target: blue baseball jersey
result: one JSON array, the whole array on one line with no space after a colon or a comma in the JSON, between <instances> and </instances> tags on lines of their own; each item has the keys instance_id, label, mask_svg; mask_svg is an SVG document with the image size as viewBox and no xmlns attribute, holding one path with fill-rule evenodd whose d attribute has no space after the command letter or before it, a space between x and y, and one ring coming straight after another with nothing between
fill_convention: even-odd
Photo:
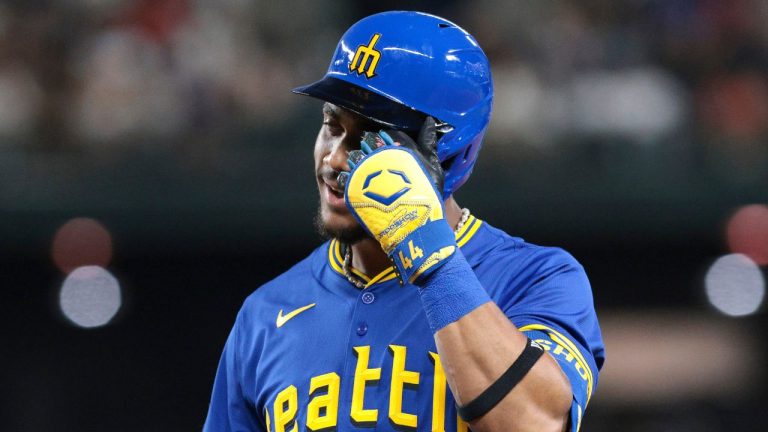
<instances>
[{"instance_id":1,"label":"blue baseball jersey","mask_svg":"<svg viewBox=\"0 0 768 432\"><path fill-rule=\"evenodd\" d=\"M400 285L391 268L372 278L356 273L368 283L360 290L344 277L341 244L332 240L321 245L308 257L249 296L239 312L224 349L215 380L205 431L393 431L408 428L423 431L467 431L467 425L459 418L416 287ZM581 265L563 249L536 246L509 235L471 216L457 235L457 243L489 296L519 329L543 346L558 362L572 385L571 431L578 431L584 410L596 386L604 357L604 347L593 304L590 285Z\"/></svg>"}]
</instances>

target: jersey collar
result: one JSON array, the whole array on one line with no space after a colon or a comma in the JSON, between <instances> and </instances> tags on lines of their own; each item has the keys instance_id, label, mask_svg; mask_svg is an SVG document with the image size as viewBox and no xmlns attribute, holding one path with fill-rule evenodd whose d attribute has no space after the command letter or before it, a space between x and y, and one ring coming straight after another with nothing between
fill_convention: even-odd
<instances>
[{"instance_id":1,"label":"jersey collar","mask_svg":"<svg viewBox=\"0 0 768 432\"><path fill-rule=\"evenodd\" d=\"M350 270L353 274L366 284L364 288L368 288L374 285L392 280L396 278L395 267L389 267L373 277L372 278L351 266ZM342 244L338 241L334 239L330 241L328 251L328 258L329 264L332 270L346 279L343 268L344 257L342 251ZM471 240L480 227L483 221L471 215L470 215L464 225L456 234L456 239L457 245L461 248Z\"/></svg>"}]
</instances>

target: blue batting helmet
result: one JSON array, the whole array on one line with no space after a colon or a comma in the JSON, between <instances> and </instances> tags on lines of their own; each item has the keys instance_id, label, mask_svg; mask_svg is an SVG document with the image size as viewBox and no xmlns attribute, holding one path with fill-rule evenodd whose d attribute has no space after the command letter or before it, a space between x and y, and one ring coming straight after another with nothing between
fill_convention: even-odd
<instances>
[{"instance_id":1,"label":"blue batting helmet","mask_svg":"<svg viewBox=\"0 0 768 432\"><path fill-rule=\"evenodd\" d=\"M411 132L418 131L427 115L435 117L442 135L438 142L438 155L445 171L443 197L448 197L468 179L476 161L491 114L493 87L488 59L474 38L464 30L448 20L424 13L404 11L391 11L366 17L349 28L339 42L325 77L315 83L294 89L295 93L309 95L334 104L391 127Z\"/></svg>"}]
</instances>

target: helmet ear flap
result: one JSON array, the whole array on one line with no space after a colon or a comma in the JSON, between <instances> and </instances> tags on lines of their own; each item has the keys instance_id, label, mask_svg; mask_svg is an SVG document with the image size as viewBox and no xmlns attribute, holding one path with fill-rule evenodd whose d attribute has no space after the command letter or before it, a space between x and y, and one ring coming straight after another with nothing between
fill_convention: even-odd
<instances>
[{"instance_id":1,"label":"helmet ear flap","mask_svg":"<svg viewBox=\"0 0 768 432\"><path fill-rule=\"evenodd\" d=\"M472 172L480 150L482 146L485 128L478 133L467 143L457 143L457 137L460 137L462 131L457 131L456 135L452 133L446 135L438 141L438 150L442 150L441 161L441 166L446 174L443 191L443 197L446 198L463 185L468 179Z\"/></svg>"},{"instance_id":2,"label":"helmet ear flap","mask_svg":"<svg viewBox=\"0 0 768 432\"><path fill-rule=\"evenodd\" d=\"M445 172L449 171L451 168L456 159L456 156L453 156L441 162L441 166Z\"/></svg>"}]
</instances>

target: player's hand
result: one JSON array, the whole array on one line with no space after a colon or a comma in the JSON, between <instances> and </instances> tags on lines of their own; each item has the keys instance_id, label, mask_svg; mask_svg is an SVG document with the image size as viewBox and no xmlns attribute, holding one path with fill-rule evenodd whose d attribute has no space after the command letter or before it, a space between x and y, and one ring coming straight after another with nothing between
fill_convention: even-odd
<instances>
[{"instance_id":1,"label":"player's hand","mask_svg":"<svg viewBox=\"0 0 768 432\"><path fill-rule=\"evenodd\" d=\"M391 129L375 132L364 132L361 142L361 149L351 151L348 157L348 162L351 171L366 156L375 150L387 145L402 146L414 151L419 160L429 173L438 191L442 191L444 184L444 173L437 152L437 140L436 123L433 117L428 116L421 128L416 142L408 135L402 131ZM344 189L351 173L344 171L339 174L337 179L340 187Z\"/></svg>"},{"instance_id":2,"label":"player's hand","mask_svg":"<svg viewBox=\"0 0 768 432\"><path fill-rule=\"evenodd\" d=\"M425 123L416 142L404 133L397 131L366 132L361 143L361 150L350 152L348 161L351 172L342 172L338 177L339 184L344 186L347 206L370 235L377 240L395 265L402 282L411 282L421 276L428 275L456 251L455 237L446 220L441 193L444 176L436 152L435 120L430 117Z\"/></svg>"}]
</instances>

